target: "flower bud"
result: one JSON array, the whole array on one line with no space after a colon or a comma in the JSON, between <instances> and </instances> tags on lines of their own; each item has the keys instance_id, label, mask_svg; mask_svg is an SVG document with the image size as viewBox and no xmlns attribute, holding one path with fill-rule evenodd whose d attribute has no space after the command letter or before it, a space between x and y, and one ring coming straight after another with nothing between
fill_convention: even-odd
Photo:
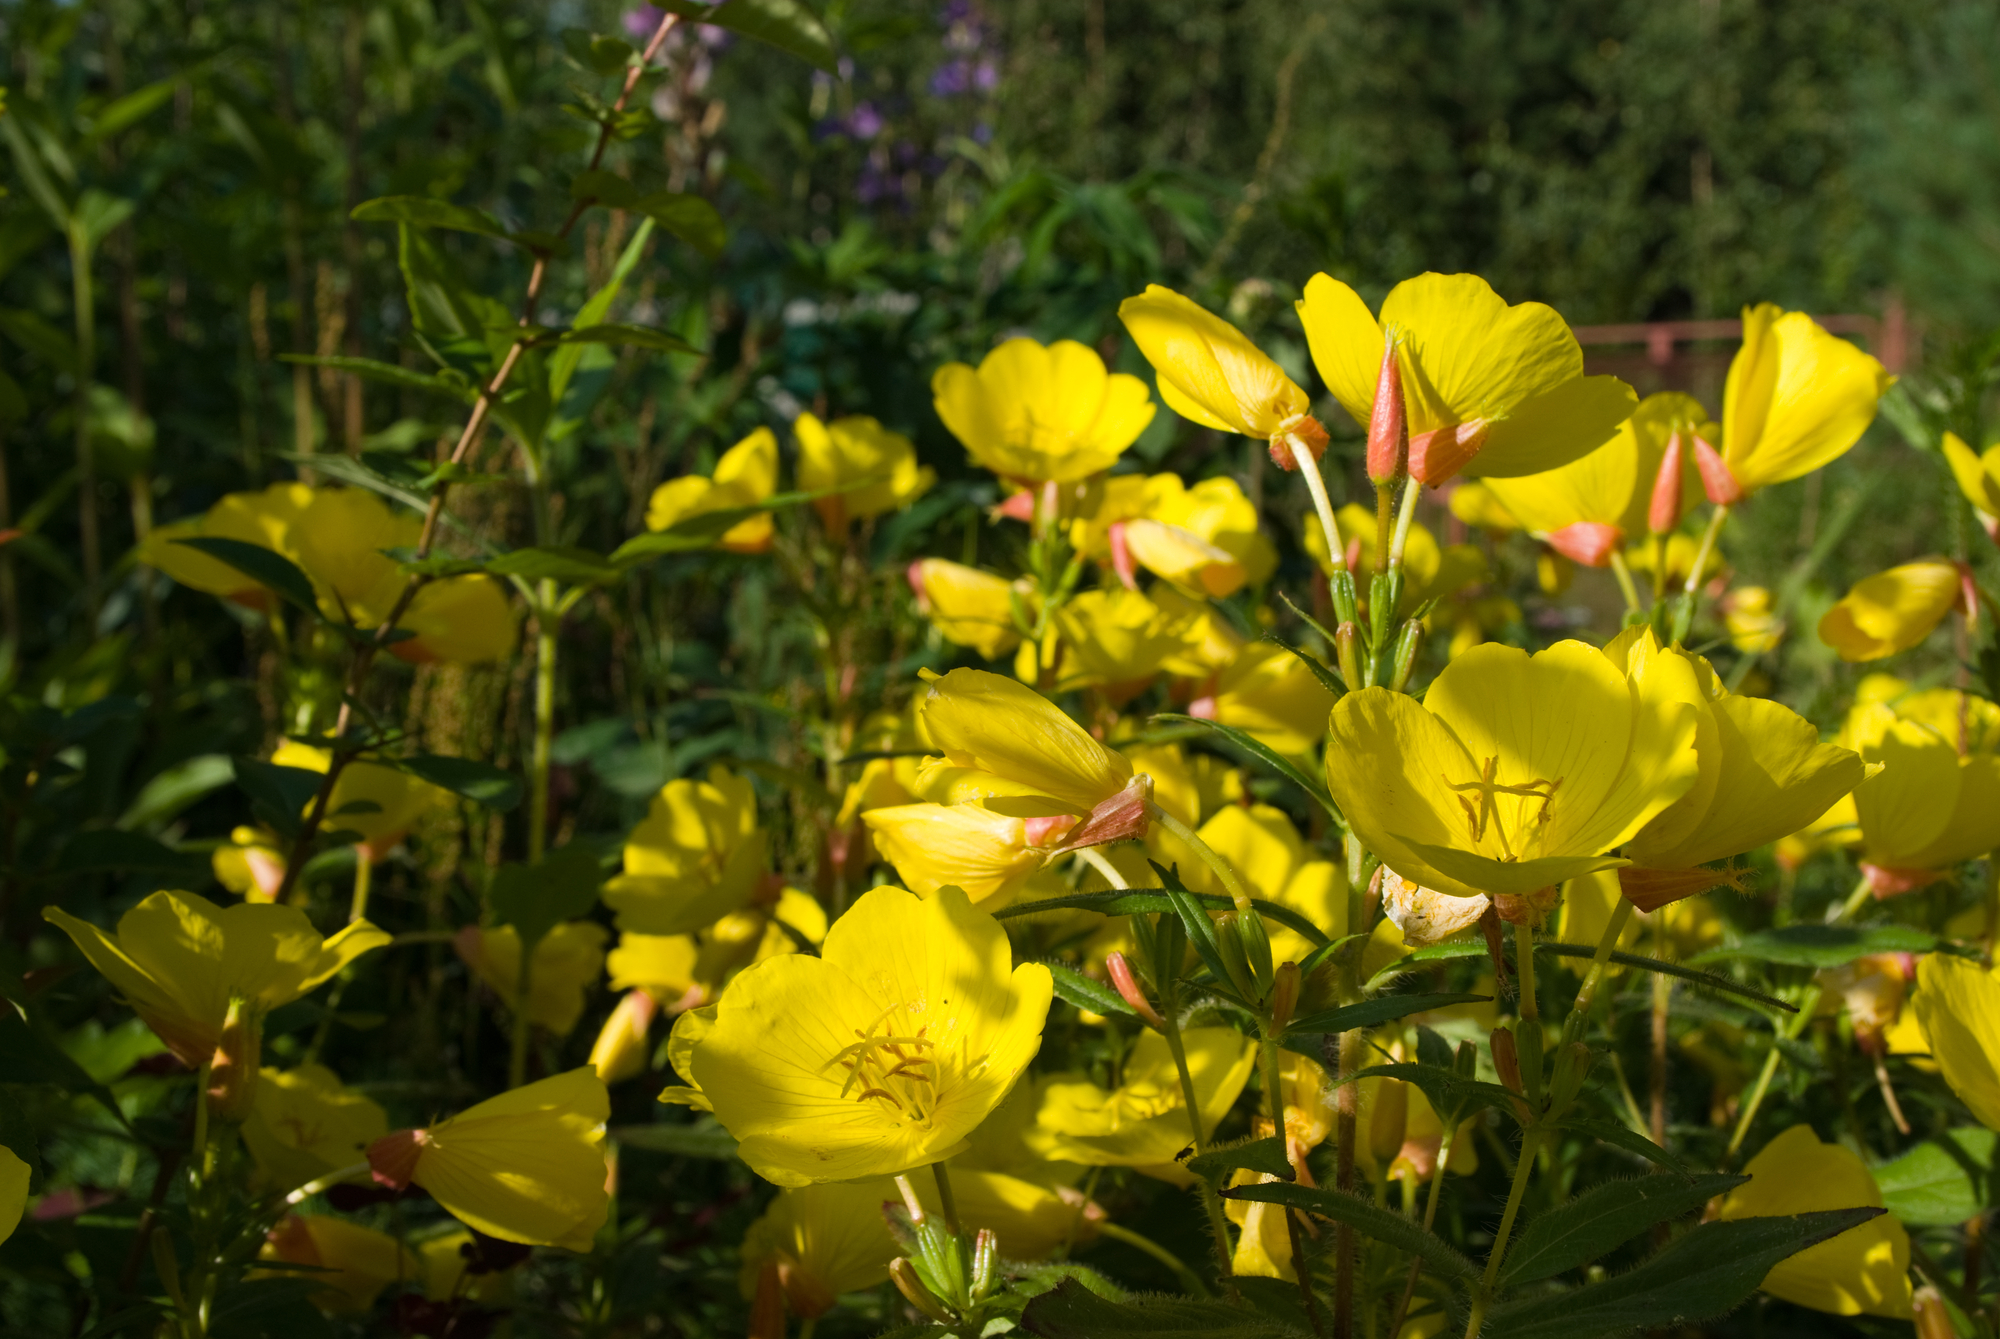
<instances>
[{"instance_id":1,"label":"flower bud","mask_svg":"<svg viewBox=\"0 0 2000 1339\"><path fill-rule=\"evenodd\" d=\"M976 1301L983 1297L993 1286L998 1255L997 1235L991 1228L981 1228L976 1235L973 1248L971 1282L971 1298Z\"/></svg>"},{"instance_id":2,"label":"flower bud","mask_svg":"<svg viewBox=\"0 0 2000 1339\"><path fill-rule=\"evenodd\" d=\"M1259 998L1267 998L1274 985L1274 966L1268 931L1261 916L1253 909L1245 907L1238 912L1236 924L1237 929Z\"/></svg>"},{"instance_id":3,"label":"flower bud","mask_svg":"<svg viewBox=\"0 0 2000 1339\"><path fill-rule=\"evenodd\" d=\"M1338 626L1335 633L1335 645L1336 657L1342 678L1350 691L1358 691L1363 685L1360 652L1360 634L1354 622L1349 618Z\"/></svg>"},{"instance_id":4,"label":"flower bud","mask_svg":"<svg viewBox=\"0 0 2000 1339\"><path fill-rule=\"evenodd\" d=\"M1317 464L1327 447L1330 438L1325 428L1313 417L1302 414L1288 420L1269 439L1270 458L1282 471L1295 472L1299 469L1298 452L1302 451Z\"/></svg>"},{"instance_id":5,"label":"flower bud","mask_svg":"<svg viewBox=\"0 0 2000 1339\"><path fill-rule=\"evenodd\" d=\"M1698 435L1693 440L1696 464L1708 498L1714 505L1727 506L1736 504L1744 498L1745 492L1715 448Z\"/></svg>"},{"instance_id":6,"label":"flower bud","mask_svg":"<svg viewBox=\"0 0 2000 1339\"><path fill-rule=\"evenodd\" d=\"M264 1011L248 1001L239 998L231 1000L211 1066L208 1098L211 1114L218 1119L239 1123L248 1118L255 1098L260 1070Z\"/></svg>"},{"instance_id":7,"label":"flower bud","mask_svg":"<svg viewBox=\"0 0 2000 1339\"><path fill-rule=\"evenodd\" d=\"M1408 468L1409 474L1428 486L1435 488L1452 478L1482 450L1490 435L1490 423L1484 419L1475 419L1470 422L1442 427L1424 433L1412 435L1409 440Z\"/></svg>"},{"instance_id":8,"label":"flower bud","mask_svg":"<svg viewBox=\"0 0 2000 1339\"><path fill-rule=\"evenodd\" d=\"M1495 1069L1504 1086L1517 1093L1524 1092L1516 1046L1516 1040L1512 1031L1503 1025L1493 1029L1490 1034L1490 1048Z\"/></svg>"},{"instance_id":9,"label":"flower bud","mask_svg":"<svg viewBox=\"0 0 2000 1339\"><path fill-rule=\"evenodd\" d=\"M1394 652L1394 667L1390 686L1392 691L1401 692L1405 691L1412 675L1426 634L1421 620L1413 618L1405 621L1399 633Z\"/></svg>"},{"instance_id":10,"label":"flower bud","mask_svg":"<svg viewBox=\"0 0 2000 1339\"><path fill-rule=\"evenodd\" d=\"M1914 1289L1911 1302L1917 1339L1952 1339L1956 1334L1944 1298L1935 1287L1927 1285Z\"/></svg>"},{"instance_id":11,"label":"flower bud","mask_svg":"<svg viewBox=\"0 0 2000 1339\"><path fill-rule=\"evenodd\" d=\"M1273 1034L1282 1033L1289 1024L1294 1014L1302 986L1300 969L1296 962L1286 961L1276 969L1270 1003L1270 1018Z\"/></svg>"},{"instance_id":12,"label":"flower bud","mask_svg":"<svg viewBox=\"0 0 2000 1339\"><path fill-rule=\"evenodd\" d=\"M1164 1021L1147 999L1122 952L1114 951L1107 955L1106 964L1111 981L1120 996L1144 1022L1157 1030L1164 1030Z\"/></svg>"},{"instance_id":13,"label":"flower bud","mask_svg":"<svg viewBox=\"0 0 2000 1339\"><path fill-rule=\"evenodd\" d=\"M1399 1080L1390 1079L1383 1082L1377 1092L1370 1117L1369 1136L1370 1151L1378 1164L1386 1166L1400 1154L1405 1140L1408 1106L1408 1085Z\"/></svg>"},{"instance_id":14,"label":"flower bud","mask_svg":"<svg viewBox=\"0 0 2000 1339\"><path fill-rule=\"evenodd\" d=\"M1685 454L1685 434L1676 429L1670 436L1658 468L1651 492L1648 513L1648 529L1651 534L1660 535L1671 533L1677 526L1684 506L1683 481Z\"/></svg>"},{"instance_id":15,"label":"flower bud","mask_svg":"<svg viewBox=\"0 0 2000 1339\"><path fill-rule=\"evenodd\" d=\"M1350 623L1355 620L1357 612L1357 599L1352 571L1353 563L1345 563L1328 577L1328 602L1334 614L1336 623Z\"/></svg>"},{"instance_id":16,"label":"flower bud","mask_svg":"<svg viewBox=\"0 0 2000 1339\"><path fill-rule=\"evenodd\" d=\"M1404 398L1395 341L1386 340L1368 430L1366 464L1369 480L1379 486L1396 482L1406 471L1409 446Z\"/></svg>"},{"instance_id":17,"label":"flower bud","mask_svg":"<svg viewBox=\"0 0 2000 1339\"><path fill-rule=\"evenodd\" d=\"M1476 1077L1478 1065L1477 1061L1476 1044L1469 1040L1459 1042L1454 1057L1453 1071L1458 1078L1468 1079Z\"/></svg>"},{"instance_id":18,"label":"flower bud","mask_svg":"<svg viewBox=\"0 0 2000 1339\"><path fill-rule=\"evenodd\" d=\"M1560 1054L1549 1096L1550 1112L1553 1117L1567 1109L1577 1096L1594 1060L1594 1054L1588 1046L1581 1042L1571 1042L1565 1046Z\"/></svg>"},{"instance_id":19,"label":"flower bud","mask_svg":"<svg viewBox=\"0 0 2000 1339\"><path fill-rule=\"evenodd\" d=\"M1516 1021L1514 1033L1520 1079L1531 1109L1541 1109L1544 1085L1544 1057L1545 1037L1541 1024L1537 1020L1524 1018Z\"/></svg>"},{"instance_id":20,"label":"flower bud","mask_svg":"<svg viewBox=\"0 0 2000 1339\"><path fill-rule=\"evenodd\" d=\"M1622 533L1617 526L1593 521L1578 521L1543 536L1544 542L1563 556L1588 567L1601 568L1609 566L1611 555L1623 539Z\"/></svg>"},{"instance_id":21,"label":"flower bud","mask_svg":"<svg viewBox=\"0 0 2000 1339\"><path fill-rule=\"evenodd\" d=\"M957 1319L925 1285L919 1277L913 1263L907 1258L898 1258L890 1264L891 1278L898 1290L911 1305L938 1324L949 1327L957 1324Z\"/></svg>"},{"instance_id":22,"label":"flower bud","mask_svg":"<svg viewBox=\"0 0 2000 1339\"><path fill-rule=\"evenodd\" d=\"M1255 999L1260 996L1245 948L1244 936L1238 931L1239 913L1232 911L1221 914L1215 923L1217 949L1227 970L1231 985L1247 999Z\"/></svg>"},{"instance_id":23,"label":"flower bud","mask_svg":"<svg viewBox=\"0 0 2000 1339\"><path fill-rule=\"evenodd\" d=\"M648 1056L648 1031L657 1008L654 998L645 989L635 989L626 993L605 1022L591 1052L589 1062L607 1084L636 1076L644 1071Z\"/></svg>"}]
</instances>

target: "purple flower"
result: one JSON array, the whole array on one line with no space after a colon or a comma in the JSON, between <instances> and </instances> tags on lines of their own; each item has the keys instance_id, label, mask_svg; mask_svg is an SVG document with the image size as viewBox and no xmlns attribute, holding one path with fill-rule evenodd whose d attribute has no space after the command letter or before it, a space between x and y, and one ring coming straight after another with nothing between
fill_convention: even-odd
<instances>
[{"instance_id":1,"label":"purple flower","mask_svg":"<svg viewBox=\"0 0 2000 1339\"><path fill-rule=\"evenodd\" d=\"M657 29L664 15L664 11L649 4L641 4L640 7L625 14L623 18L623 28L633 37L642 40L648 39Z\"/></svg>"},{"instance_id":2,"label":"purple flower","mask_svg":"<svg viewBox=\"0 0 2000 1339\"><path fill-rule=\"evenodd\" d=\"M940 67L932 76L929 85L929 91L933 96L942 98L960 96L968 92L972 84L973 73L968 62L962 59L955 59Z\"/></svg>"},{"instance_id":3,"label":"purple flower","mask_svg":"<svg viewBox=\"0 0 2000 1339\"><path fill-rule=\"evenodd\" d=\"M861 140L872 140L883 132L886 122L872 103L865 101L856 105L847 119L846 127L850 135Z\"/></svg>"},{"instance_id":4,"label":"purple flower","mask_svg":"<svg viewBox=\"0 0 2000 1339\"><path fill-rule=\"evenodd\" d=\"M973 86L982 93L992 92L996 87L999 81L997 62L990 58L984 58L979 61L975 67L972 79Z\"/></svg>"}]
</instances>

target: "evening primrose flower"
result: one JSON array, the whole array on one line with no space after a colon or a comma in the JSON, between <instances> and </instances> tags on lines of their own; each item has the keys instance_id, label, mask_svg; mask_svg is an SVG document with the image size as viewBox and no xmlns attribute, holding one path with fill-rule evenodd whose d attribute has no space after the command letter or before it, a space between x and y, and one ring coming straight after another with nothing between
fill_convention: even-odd
<instances>
[{"instance_id":1,"label":"evening primrose flower","mask_svg":"<svg viewBox=\"0 0 2000 1339\"><path fill-rule=\"evenodd\" d=\"M791 1313L810 1322L828 1313L842 1295L879 1286L889 1280L889 1263L902 1253L884 1218L884 1205L900 1202L900 1194L892 1179L878 1178L851 1183L809 1184L781 1190L764 1212L745 1232L740 1249L740 1286L746 1301L755 1298L760 1287L778 1287Z\"/></svg>"},{"instance_id":2,"label":"evening primrose flower","mask_svg":"<svg viewBox=\"0 0 2000 1339\"><path fill-rule=\"evenodd\" d=\"M849 520L868 520L907 506L935 483L935 470L918 466L913 442L869 416L848 416L825 423L811 413L801 413L792 426L799 445L798 487L818 493L873 479L864 486L817 499L813 502L829 531L843 532Z\"/></svg>"},{"instance_id":3,"label":"evening primrose flower","mask_svg":"<svg viewBox=\"0 0 2000 1339\"><path fill-rule=\"evenodd\" d=\"M612 989L623 991L644 989L672 1013L710 1003L737 972L755 962L798 950L799 940L816 946L824 939L828 926L826 912L816 899L798 888L785 887L772 905L756 904L723 917L694 934L660 936L626 931L606 959Z\"/></svg>"},{"instance_id":4,"label":"evening primrose flower","mask_svg":"<svg viewBox=\"0 0 2000 1339\"><path fill-rule=\"evenodd\" d=\"M608 1213L607 1168L601 1145L610 1107L605 1086L589 1065L503 1093L428 1128L397 1131L372 1143L366 1155L377 1181L393 1189L418 1184L459 1221L489 1236L521 1244L556 1245L586 1253Z\"/></svg>"},{"instance_id":5,"label":"evening primrose flower","mask_svg":"<svg viewBox=\"0 0 2000 1339\"><path fill-rule=\"evenodd\" d=\"M309 1063L288 1071L265 1071L259 1081L248 1120L242 1126L242 1138L258 1169L259 1177L270 1190L287 1191L358 1163L368 1145L388 1132L388 1120L381 1107L365 1095L346 1089L332 1069Z\"/></svg>"},{"instance_id":6,"label":"evening primrose flower","mask_svg":"<svg viewBox=\"0 0 2000 1339\"><path fill-rule=\"evenodd\" d=\"M1903 705L1862 698L1849 713L1839 740L1868 762L1886 765L1854 788L1851 819L1858 825L1861 866L1877 897L1896 895L1929 885L1957 865L2000 846L2000 757L1988 751L1961 751L1956 724L1927 721ZM1950 737L1941 732L1941 724L1952 730Z\"/></svg>"},{"instance_id":7,"label":"evening primrose flower","mask_svg":"<svg viewBox=\"0 0 2000 1339\"><path fill-rule=\"evenodd\" d=\"M1497 645L1475 647L1448 664L1422 701L1378 687L1348 693L1333 708L1325 767L1330 791L1358 835L1395 872L1425 887L1458 896L1531 894L1579 874L1626 863L1609 854L1690 789L1699 773L1692 685L1670 685L1666 675L1653 676L1637 692L1596 648L1568 640L1535 655Z\"/></svg>"},{"instance_id":8,"label":"evening primrose flower","mask_svg":"<svg viewBox=\"0 0 2000 1339\"><path fill-rule=\"evenodd\" d=\"M314 489L299 482L282 482L260 491L228 494L201 516L156 527L140 543L140 560L183 585L220 596L235 603L267 612L274 606L271 592L244 572L179 541L198 538L222 538L255 544L296 560L292 530L314 498Z\"/></svg>"},{"instance_id":9,"label":"evening primrose flower","mask_svg":"<svg viewBox=\"0 0 2000 1339\"><path fill-rule=\"evenodd\" d=\"M199 1069L215 1058L235 1004L254 1018L305 995L365 953L389 944L389 936L363 919L324 939L300 909L285 905L242 903L223 908L190 893L164 891L151 894L121 917L115 934L109 934L55 906L44 908L43 917L63 930L171 1051L189 1067Z\"/></svg>"},{"instance_id":10,"label":"evening primrose flower","mask_svg":"<svg viewBox=\"0 0 2000 1339\"><path fill-rule=\"evenodd\" d=\"M420 1261L392 1236L342 1219L319 1215L289 1214L270 1230L257 1259L309 1267L313 1272L285 1270L253 1271L252 1277L307 1278L319 1286L307 1296L319 1309L336 1314L360 1314L371 1309L382 1290L391 1284L418 1275Z\"/></svg>"},{"instance_id":11,"label":"evening primrose flower","mask_svg":"<svg viewBox=\"0 0 2000 1339\"><path fill-rule=\"evenodd\" d=\"M1950 1088L1983 1125L2000 1131L2000 973L1948 953L1926 954L1919 965L1914 1011L1924 1042Z\"/></svg>"},{"instance_id":12,"label":"evening primrose flower","mask_svg":"<svg viewBox=\"0 0 2000 1339\"><path fill-rule=\"evenodd\" d=\"M1774 597L1768 588L1759 586L1736 587L1723 597L1718 606L1734 648L1748 655L1760 655L1775 650L1782 640L1786 622L1776 613Z\"/></svg>"},{"instance_id":13,"label":"evening primrose flower","mask_svg":"<svg viewBox=\"0 0 2000 1339\"><path fill-rule=\"evenodd\" d=\"M906 574L919 609L947 642L971 648L986 660L996 659L1021 644L1022 635L1014 613L1017 603L1026 612L1035 608L1031 582L1024 578L1011 581L964 565L935 557L913 561Z\"/></svg>"},{"instance_id":14,"label":"evening primrose flower","mask_svg":"<svg viewBox=\"0 0 2000 1339\"><path fill-rule=\"evenodd\" d=\"M450 802L450 793L397 768L360 759L349 763L336 781L326 809L325 829L352 833L360 839L355 843L371 863L381 862L428 810ZM273 753L271 763L323 773L331 764L331 751L288 740Z\"/></svg>"},{"instance_id":15,"label":"evening primrose flower","mask_svg":"<svg viewBox=\"0 0 2000 1339\"><path fill-rule=\"evenodd\" d=\"M1137 589L1137 571L1145 568L1194 598L1223 598L1247 584L1260 585L1276 567L1276 550L1259 529L1256 511L1233 478L1217 477L1188 488L1177 474L1129 475L1106 479L1095 512L1071 522L1071 545L1109 567L1128 589Z\"/></svg>"},{"instance_id":16,"label":"evening primrose flower","mask_svg":"<svg viewBox=\"0 0 2000 1339\"><path fill-rule=\"evenodd\" d=\"M1962 493L1971 504L1982 526L1990 537L2000 536L2000 444L1989 446L1983 453L1976 453L1956 434L1948 431L1943 434L1941 446L1942 452Z\"/></svg>"},{"instance_id":17,"label":"evening primrose flower","mask_svg":"<svg viewBox=\"0 0 2000 1339\"><path fill-rule=\"evenodd\" d=\"M1190 650L1191 619L1170 611L1136 590L1117 587L1084 592L1071 599L1051 621L1051 637L1038 662L1057 666L1051 691L1062 692L1085 686L1099 688L1114 705L1121 705L1149 685L1174 660ZM1026 648L1018 655L1017 678L1038 678L1038 663Z\"/></svg>"},{"instance_id":18,"label":"evening primrose flower","mask_svg":"<svg viewBox=\"0 0 2000 1339\"><path fill-rule=\"evenodd\" d=\"M1265 641L1244 646L1227 667L1197 685L1186 709L1188 715L1239 728L1282 755L1295 758L1309 755L1324 735L1326 716L1335 703L1334 695L1306 665L1286 649Z\"/></svg>"},{"instance_id":19,"label":"evening primrose flower","mask_svg":"<svg viewBox=\"0 0 2000 1339\"><path fill-rule=\"evenodd\" d=\"M530 963L527 1014L529 1022L558 1038L568 1036L584 1010L586 994L603 970L608 931L592 921L572 921L555 926L536 943ZM459 957L511 1012L516 1008L520 981L521 939L514 926L482 927L469 924L458 931L452 942Z\"/></svg>"},{"instance_id":20,"label":"evening primrose flower","mask_svg":"<svg viewBox=\"0 0 2000 1339\"><path fill-rule=\"evenodd\" d=\"M935 406L947 429L963 444L973 461L1003 478L1022 483L1073 482L1107 470L1151 422L1155 409L1143 380L1124 373L1109 373L1095 350L1068 339L1044 346L1028 338L1013 338L990 351L976 369L958 362L940 367L931 379Z\"/></svg>"},{"instance_id":21,"label":"evening primrose flower","mask_svg":"<svg viewBox=\"0 0 2000 1339\"><path fill-rule=\"evenodd\" d=\"M1310 413L1310 398L1289 376L1235 327L1178 293L1159 285L1149 285L1143 294L1122 301L1119 317L1156 372L1162 400L1179 415L1203 426L1268 441L1273 462L1286 471L1299 469L1295 453L1302 451L1316 461L1327 446L1327 432Z\"/></svg>"},{"instance_id":22,"label":"evening primrose flower","mask_svg":"<svg viewBox=\"0 0 2000 1339\"><path fill-rule=\"evenodd\" d=\"M217 880L227 890L254 902L272 902L282 884L286 863L286 853L280 849L275 835L259 827L240 825L232 830L226 843L217 846L211 856L211 866Z\"/></svg>"},{"instance_id":23,"label":"evening primrose flower","mask_svg":"<svg viewBox=\"0 0 2000 1339\"><path fill-rule=\"evenodd\" d=\"M1005 930L952 887L924 900L898 889L878 888L861 896L831 928L820 956L784 955L758 964L740 975L714 1006L713 1021L674 1066L704 1096L752 1169L783 1186L898 1174L961 1152L970 1132L1000 1103L1035 1054L1052 996L1051 973L1039 963L1014 966Z\"/></svg>"},{"instance_id":24,"label":"evening primrose flower","mask_svg":"<svg viewBox=\"0 0 2000 1339\"><path fill-rule=\"evenodd\" d=\"M0 1146L0 1244L8 1240L16 1229L25 1210L32 1173L31 1167L9 1149Z\"/></svg>"},{"instance_id":25,"label":"evening primrose flower","mask_svg":"<svg viewBox=\"0 0 2000 1339\"><path fill-rule=\"evenodd\" d=\"M1968 610L1969 570L1950 560L1929 559L1895 567L1862 579L1822 617L1818 627L1819 638L1849 663L1875 661L1911 648L1922 642L1953 609Z\"/></svg>"},{"instance_id":26,"label":"evening primrose flower","mask_svg":"<svg viewBox=\"0 0 2000 1339\"><path fill-rule=\"evenodd\" d=\"M774 433L760 426L721 455L710 478L692 474L667 481L655 489L649 501L645 522L648 531L664 531L680 521L705 513L754 506L770 498L776 490L779 451ZM766 552L773 542L774 525L770 512L759 512L735 524L715 544L726 551L750 554Z\"/></svg>"},{"instance_id":27,"label":"evening primrose flower","mask_svg":"<svg viewBox=\"0 0 2000 1339\"><path fill-rule=\"evenodd\" d=\"M1189 1119L1176 1065L1163 1036L1149 1029L1139 1034L1119 1071L1119 1085L1108 1090L1081 1074L1056 1075L1041 1080L1036 1087L1034 1126L1023 1135L1031 1151L1051 1160L1097 1166L1127 1166L1180 1185L1192 1178L1175 1160L1189 1144ZM1184 1028L1182 1038L1204 1130L1213 1130L1240 1094L1256 1061L1256 1045L1230 1027Z\"/></svg>"},{"instance_id":28,"label":"evening primrose flower","mask_svg":"<svg viewBox=\"0 0 2000 1339\"><path fill-rule=\"evenodd\" d=\"M717 763L702 781L682 778L667 783L651 802L645 819L633 830L624 847L624 873L607 881L602 898L616 914L620 930L652 934L680 934L700 929L749 904L770 880L765 834L758 828L756 798L750 781Z\"/></svg>"},{"instance_id":29,"label":"evening primrose flower","mask_svg":"<svg viewBox=\"0 0 2000 1339\"><path fill-rule=\"evenodd\" d=\"M1743 342L1732 362L1725 384L1720 451L1701 438L1694 441L1695 456L1710 502L1729 506L1769 485L1801 477L1833 461L1853 446L1874 418L1880 396L1895 381L1875 358L1827 332L1803 312L1786 312L1766 302L1743 310Z\"/></svg>"},{"instance_id":30,"label":"evening primrose flower","mask_svg":"<svg viewBox=\"0 0 2000 1339\"><path fill-rule=\"evenodd\" d=\"M1479 276L1427 273L1397 284L1382 304L1379 322L1351 287L1324 274L1314 275L1297 306L1315 364L1328 387L1356 423L1368 424L1392 367L1405 405L1409 475L1434 488L1460 473L1489 478L1538 474L1575 460L1605 443L1637 404L1633 389L1612 376L1584 377L1582 352L1568 326L1550 306L1531 302L1510 306Z\"/></svg>"},{"instance_id":31,"label":"evening primrose flower","mask_svg":"<svg viewBox=\"0 0 2000 1339\"><path fill-rule=\"evenodd\" d=\"M1910 1316L1910 1242L1903 1226L1886 1213L1779 1262L1766 1276L1761 1287L1770 1295L1816 1310L1841 1315L1869 1314L1894 1318ZM1790 1215L1823 1210L1885 1205L1881 1190L1861 1158L1843 1145L1821 1143L1811 1127L1800 1123L1776 1137L1742 1169L1752 1180L1724 1196L1718 1216L1721 1221Z\"/></svg>"}]
</instances>

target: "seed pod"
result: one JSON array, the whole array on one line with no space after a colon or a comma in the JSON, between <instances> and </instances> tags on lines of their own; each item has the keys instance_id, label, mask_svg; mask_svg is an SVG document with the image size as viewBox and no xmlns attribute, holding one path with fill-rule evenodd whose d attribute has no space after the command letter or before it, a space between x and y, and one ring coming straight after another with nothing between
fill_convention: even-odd
<instances>
[{"instance_id":1,"label":"seed pod","mask_svg":"<svg viewBox=\"0 0 2000 1339\"><path fill-rule=\"evenodd\" d=\"M1244 937L1238 929L1239 913L1232 911L1221 914L1215 924L1217 948L1227 970L1231 985L1248 1000L1261 998L1245 947Z\"/></svg>"},{"instance_id":2,"label":"seed pod","mask_svg":"<svg viewBox=\"0 0 2000 1339\"><path fill-rule=\"evenodd\" d=\"M1355 624L1351 619L1341 623L1335 631L1335 644L1336 656L1341 675L1349 691L1358 691L1364 684L1361 674L1361 637Z\"/></svg>"},{"instance_id":3,"label":"seed pod","mask_svg":"<svg viewBox=\"0 0 2000 1339\"><path fill-rule=\"evenodd\" d=\"M1300 970L1296 962L1288 961L1276 968L1270 1003L1270 1018L1273 1034L1282 1033L1293 1017L1300 994L1302 982Z\"/></svg>"},{"instance_id":4,"label":"seed pod","mask_svg":"<svg viewBox=\"0 0 2000 1339\"><path fill-rule=\"evenodd\" d=\"M1423 643L1425 632L1423 625L1419 620L1413 618L1405 621L1399 633L1395 649L1393 674L1390 686L1393 691L1402 692L1406 690Z\"/></svg>"}]
</instances>

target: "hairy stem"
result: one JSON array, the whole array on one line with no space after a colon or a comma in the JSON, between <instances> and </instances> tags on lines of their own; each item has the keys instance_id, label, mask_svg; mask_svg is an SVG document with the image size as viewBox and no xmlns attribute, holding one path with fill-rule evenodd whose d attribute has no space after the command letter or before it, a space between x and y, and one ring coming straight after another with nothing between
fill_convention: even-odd
<instances>
[{"instance_id":1,"label":"hairy stem","mask_svg":"<svg viewBox=\"0 0 2000 1339\"><path fill-rule=\"evenodd\" d=\"M1249 893L1231 865L1191 828L1155 804L1147 802L1148 817L1191 848L1199 858L1213 870L1240 912L1253 913Z\"/></svg>"}]
</instances>

